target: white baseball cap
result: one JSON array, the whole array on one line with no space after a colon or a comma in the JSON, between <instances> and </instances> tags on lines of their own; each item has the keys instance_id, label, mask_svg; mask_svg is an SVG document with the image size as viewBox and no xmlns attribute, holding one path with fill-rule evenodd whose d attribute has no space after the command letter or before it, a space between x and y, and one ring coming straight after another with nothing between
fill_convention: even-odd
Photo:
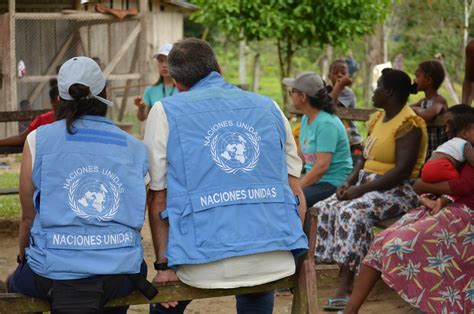
<instances>
[{"instance_id":1,"label":"white baseball cap","mask_svg":"<svg viewBox=\"0 0 474 314\"><path fill-rule=\"evenodd\" d=\"M103 103L111 107L113 106L113 102L102 97L98 96L104 89L106 85L106 80L98 64L93 59L86 57L75 57L65 62L61 67L58 74L58 84L59 94L62 99L69 100L75 100L69 93L69 88L74 84L81 84L89 87L91 93L89 96L94 98Z\"/></svg>"},{"instance_id":2,"label":"white baseball cap","mask_svg":"<svg viewBox=\"0 0 474 314\"><path fill-rule=\"evenodd\" d=\"M169 43L164 43L166 44L161 45L154 55L153 54L153 58L157 58L160 55L168 56L173 46Z\"/></svg>"}]
</instances>

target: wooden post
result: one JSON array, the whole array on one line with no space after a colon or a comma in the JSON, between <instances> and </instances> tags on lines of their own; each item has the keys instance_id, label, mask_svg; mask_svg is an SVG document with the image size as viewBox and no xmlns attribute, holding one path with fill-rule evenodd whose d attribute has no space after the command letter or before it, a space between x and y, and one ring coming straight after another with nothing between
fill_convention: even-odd
<instances>
[{"instance_id":1,"label":"wooden post","mask_svg":"<svg viewBox=\"0 0 474 314\"><path fill-rule=\"evenodd\" d=\"M7 107L11 110L17 110L17 87L16 64L16 22L15 18L16 6L15 0L9 0L9 35L10 33L9 40L10 40L9 45L10 56L9 60L10 64L9 71L9 88L10 92L9 99L7 99ZM16 128L13 123L12 123L7 126L7 134L16 132Z\"/></svg>"},{"instance_id":2,"label":"wooden post","mask_svg":"<svg viewBox=\"0 0 474 314\"><path fill-rule=\"evenodd\" d=\"M16 32L15 13L16 9L15 4L15 0L9 0L9 13L10 35L10 74L9 72L10 78L10 87L11 91L10 100L10 108L13 110L17 109L17 92L16 69Z\"/></svg>"},{"instance_id":3,"label":"wooden post","mask_svg":"<svg viewBox=\"0 0 474 314\"><path fill-rule=\"evenodd\" d=\"M444 64L444 61L442 56L441 53L437 53L435 56L435 60L436 58L442 65L444 69L445 73L445 79L443 83L448 90L455 104L459 104L460 102L458 95L457 95L449 76L449 75L446 68Z\"/></svg>"},{"instance_id":4,"label":"wooden post","mask_svg":"<svg viewBox=\"0 0 474 314\"><path fill-rule=\"evenodd\" d=\"M107 66L103 72L106 77L110 74L121 59L126 53L132 44L138 36L140 33L141 28L141 24L139 22L137 25L132 31L126 40L121 47Z\"/></svg>"},{"instance_id":5,"label":"wooden post","mask_svg":"<svg viewBox=\"0 0 474 314\"><path fill-rule=\"evenodd\" d=\"M310 208L306 214L304 226L305 232L308 238L308 252L299 260L297 270L297 282L294 291L294 295L291 314L317 314L318 312L316 277L316 270L314 264L314 256L317 232L317 212L315 208Z\"/></svg>"},{"instance_id":6,"label":"wooden post","mask_svg":"<svg viewBox=\"0 0 474 314\"><path fill-rule=\"evenodd\" d=\"M150 11L150 6L153 0L139 0L140 19L141 27L141 33L138 39L138 44L140 45L138 69L142 74L140 83L149 83L152 71L151 62L149 61L151 53L152 48L153 28L153 23L152 14ZM145 122L140 122L140 135L143 136L145 126ZM139 88L138 93L140 95L142 94L142 90L143 89Z\"/></svg>"},{"instance_id":7,"label":"wooden post","mask_svg":"<svg viewBox=\"0 0 474 314\"><path fill-rule=\"evenodd\" d=\"M142 13L148 13L149 11L149 0L139 0L139 12Z\"/></svg>"},{"instance_id":8,"label":"wooden post","mask_svg":"<svg viewBox=\"0 0 474 314\"><path fill-rule=\"evenodd\" d=\"M127 101L129 96L130 88L130 86L132 82L131 80L127 80L125 89L119 111L118 120L120 123L123 119L124 114L126 107ZM133 55L130 66L129 72L131 73L136 70L135 69L137 65L139 54L140 47L138 37L137 39Z\"/></svg>"},{"instance_id":9,"label":"wooden post","mask_svg":"<svg viewBox=\"0 0 474 314\"><path fill-rule=\"evenodd\" d=\"M1 78L1 85L0 89L2 92L0 96L3 101L1 101L0 110L5 111L10 110L9 101L11 93L10 84L10 74L9 76L10 68L10 33L9 29L10 25L9 20L9 14L5 14L0 16L0 29L2 30L0 33L0 37L1 53L0 51L2 65L1 70L2 77ZM0 137L6 137L8 134L8 125L3 123L0 127Z\"/></svg>"}]
</instances>

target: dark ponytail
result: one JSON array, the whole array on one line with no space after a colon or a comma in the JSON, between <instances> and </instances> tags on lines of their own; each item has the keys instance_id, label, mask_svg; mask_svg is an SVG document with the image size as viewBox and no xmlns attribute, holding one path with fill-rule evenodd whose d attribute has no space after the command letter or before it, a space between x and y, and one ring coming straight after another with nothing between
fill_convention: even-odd
<instances>
[{"instance_id":1,"label":"dark ponytail","mask_svg":"<svg viewBox=\"0 0 474 314\"><path fill-rule=\"evenodd\" d=\"M322 89L313 97L312 97L308 95L310 104L312 107L326 112L330 114L335 114L336 110L332 97L329 94L331 87L326 87Z\"/></svg>"},{"instance_id":2,"label":"dark ponytail","mask_svg":"<svg viewBox=\"0 0 474 314\"><path fill-rule=\"evenodd\" d=\"M66 125L68 133L73 134L75 133L73 129L73 122L81 116L88 115L105 116L107 112L107 105L92 97L89 87L81 84L72 84L68 91L71 96L75 100L66 100L61 98L60 103L56 112L56 120L66 119ZM106 99L106 91L105 88L98 96Z\"/></svg>"}]
</instances>

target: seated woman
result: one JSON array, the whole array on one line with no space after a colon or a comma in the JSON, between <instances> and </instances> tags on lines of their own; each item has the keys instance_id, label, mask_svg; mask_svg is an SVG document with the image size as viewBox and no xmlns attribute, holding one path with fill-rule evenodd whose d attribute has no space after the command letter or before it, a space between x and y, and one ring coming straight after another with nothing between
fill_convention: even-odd
<instances>
[{"instance_id":1,"label":"seated woman","mask_svg":"<svg viewBox=\"0 0 474 314\"><path fill-rule=\"evenodd\" d=\"M421 197L424 206L411 210L400 220L377 236L364 261L354 287L354 291L344 313L357 313L376 282L380 277L408 303L426 313L471 313L474 309L474 269L473 265L474 243L474 168L465 162L458 178L442 182L430 184L419 179L415 184L415 190L419 193L431 193L444 196L435 201ZM448 112L455 115L469 116L474 120L474 110L467 105L458 105L450 108ZM457 200L449 205L446 201L455 195Z\"/></svg>"},{"instance_id":2,"label":"seated woman","mask_svg":"<svg viewBox=\"0 0 474 314\"><path fill-rule=\"evenodd\" d=\"M337 191L335 195L314 205L318 210L318 232L316 242L315 257L318 262L340 263L340 280L335 297L330 299L324 308L328 310L339 310L344 308L352 291L353 278L369 248L373 238L373 224L378 221L399 215L418 205L418 198L412 187L413 180L417 178L425 157L427 141L425 122L406 104L409 94L416 91L408 75L400 70L384 69L373 96L374 106L384 110L374 114L368 122L369 135L366 141L363 158L359 161L350 177Z\"/></svg>"},{"instance_id":3,"label":"seated woman","mask_svg":"<svg viewBox=\"0 0 474 314\"><path fill-rule=\"evenodd\" d=\"M108 300L129 294L136 286L149 288L144 281L146 269L143 259L140 231L144 221L146 195L144 181L147 171L147 151L144 144L115 126L111 120L105 118L108 107L113 103L106 99L105 89L106 81L98 65L92 59L85 57L75 57L63 64L58 75L58 85L61 102L56 113L57 122L39 128L28 135L22 158L19 185L22 216L20 224L18 266L7 282L8 291L20 293L33 297L48 299L53 313L98 313ZM126 313L123 308L113 313Z\"/></svg>"},{"instance_id":4,"label":"seated woman","mask_svg":"<svg viewBox=\"0 0 474 314\"><path fill-rule=\"evenodd\" d=\"M345 128L342 122L335 114L335 106L325 87L323 80L316 74L312 72L303 72L294 79L285 78L282 83L291 88L290 92L295 108L304 113L301 123L299 142L299 148L305 164L306 175L302 178L300 183L309 207L335 193L337 187L346 180L352 169L352 161L349 142Z\"/></svg>"}]
</instances>

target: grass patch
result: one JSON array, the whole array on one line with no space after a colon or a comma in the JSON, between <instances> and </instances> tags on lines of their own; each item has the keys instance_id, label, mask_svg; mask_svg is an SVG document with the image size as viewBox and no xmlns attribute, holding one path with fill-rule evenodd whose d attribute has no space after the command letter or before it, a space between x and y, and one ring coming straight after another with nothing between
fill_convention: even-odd
<instances>
[{"instance_id":1,"label":"grass patch","mask_svg":"<svg viewBox=\"0 0 474 314\"><path fill-rule=\"evenodd\" d=\"M11 188L13 188L18 187L19 181L19 174L17 173L5 172L7 173L0 173L0 189Z\"/></svg>"},{"instance_id":2,"label":"grass patch","mask_svg":"<svg viewBox=\"0 0 474 314\"><path fill-rule=\"evenodd\" d=\"M18 219L20 216L21 207L18 195L8 195L6 196L0 196L0 219ZM13 188L18 187L19 178L19 174L6 172L7 173L0 173L0 189L9 188Z\"/></svg>"},{"instance_id":3,"label":"grass patch","mask_svg":"<svg viewBox=\"0 0 474 314\"><path fill-rule=\"evenodd\" d=\"M1 196L0 199L0 219L17 219L20 217L21 213L21 208L20 204L19 197L18 195L9 195L7 196Z\"/></svg>"}]
</instances>

